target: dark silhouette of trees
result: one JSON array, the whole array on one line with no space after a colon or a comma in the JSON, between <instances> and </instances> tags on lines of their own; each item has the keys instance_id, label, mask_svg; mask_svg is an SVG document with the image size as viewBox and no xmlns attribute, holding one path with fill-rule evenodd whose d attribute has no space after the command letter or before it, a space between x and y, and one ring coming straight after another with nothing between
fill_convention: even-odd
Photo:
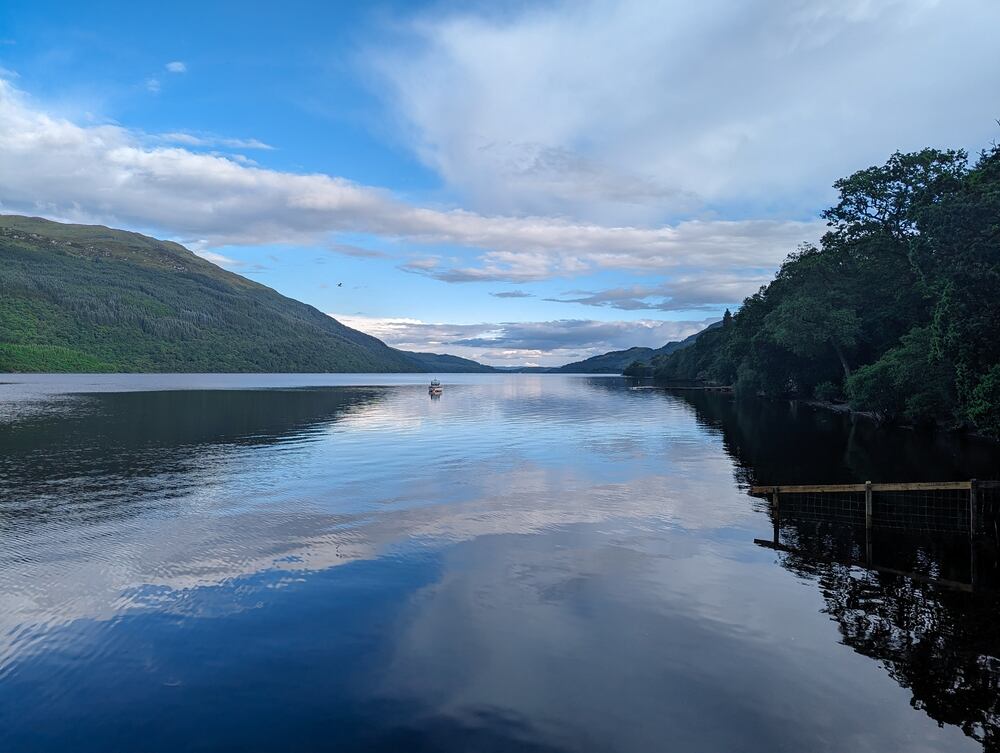
<instances>
[{"instance_id":1,"label":"dark silhouette of trees","mask_svg":"<svg viewBox=\"0 0 1000 753\"><path fill-rule=\"evenodd\" d=\"M869 411L884 421L972 427L1000 437L1000 275L1000 146L983 152L973 166L963 151L927 149L909 154L895 153L884 165L867 168L837 182L839 203L822 214L831 227L818 246L804 246L788 257L772 282L745 300L739 311L714 330L703 333L691 347L654 360L655 376L666 380L697 379L733 384L740 393L828 398L832 395L846 395L855 409Z\"/></svg>"}]
</instances>

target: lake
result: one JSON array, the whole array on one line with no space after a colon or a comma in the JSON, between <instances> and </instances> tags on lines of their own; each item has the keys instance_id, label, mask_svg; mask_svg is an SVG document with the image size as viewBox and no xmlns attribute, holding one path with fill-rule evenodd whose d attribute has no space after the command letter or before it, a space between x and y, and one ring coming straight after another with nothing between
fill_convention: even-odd
<instances>
[{"instance_id":1,"label":"lake","mask_svg":"<svg viewBox=\"0 0 1000 753\"><path fill-rule=\"evenodd\" d=\"M738 402L720 393L632 391L621 377L444 374L444 396L431 400L423 375L2 376L0 387L0 749L6 752L215 751L973 751L1000 747L1000 609L995 538L931 531L880 532L875 544L880 570L842 563L859 536L853 527L788 518L778 526L788 552L761 545L777 532L768 503L748 495L749 484L994 479L1000 474L998 446L970 439L875 429L864 421L785 402Z\"/></svg>"}]
</instances>

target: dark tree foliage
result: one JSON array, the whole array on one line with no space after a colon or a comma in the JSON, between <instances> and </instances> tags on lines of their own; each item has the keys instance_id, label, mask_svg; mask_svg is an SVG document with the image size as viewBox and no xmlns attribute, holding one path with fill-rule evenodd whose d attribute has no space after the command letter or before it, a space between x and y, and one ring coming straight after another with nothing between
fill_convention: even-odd
<instances>
[{"instance_id":1,"label":"dark tree foliage","mask_svg":"<svg viewBox=\"0 0 1000 753\"><path fill-rule=\"evenodd\" d=\"M772 282L747 299L723 327L703 334L692 347L655 360L656 377L668 380L697 379L734 385L739 393L831 398L845 394L855 409L869 411L881 420L956 426L967 425L1000 437L1000 209L1000 147L983 152L971 167L965 152L927 149L909 154L895 153L884 165L868 168L835 183L840 201L824 213L830 228L817 247L805 246L789 256Z\"/></svg>"},{"instance_id":2,"label":"dark tree foliage","mask_svg":"<svg viewBox=\"0 0 1000 753\"><path fill-rule=\"evenodd\" d=\"M648 363L639 360L635 360L622 371L622 376L645 378L653 375L653 367Z\"/></svg>"}]
</instances>

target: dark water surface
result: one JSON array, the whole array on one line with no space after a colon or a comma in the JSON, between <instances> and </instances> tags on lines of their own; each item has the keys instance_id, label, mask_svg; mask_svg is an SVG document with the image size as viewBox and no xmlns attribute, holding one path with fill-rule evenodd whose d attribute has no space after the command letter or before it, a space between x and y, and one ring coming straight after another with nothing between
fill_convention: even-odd
<instances>
[{"instance_id":1,"label":"dark water surface","mask_svg":"<svg viewBox=\"0 0 1000 753\"><path fill-rule=\"evenodd\" d=\"M754 543L776 532L768 506L747 494L748 484L998 478L1000 453L995 445L902 432L877 432L863 422L783 403L734 403L727 395L630 391L622 379L550 375L458 375L446 378L443 398L430 400L422 377L351 376L5 377L0 392L0 750L97 752L270 751L941 751L1000 750L1000 619L995 538L931 532L880 532L874 544L883 569L845 565L859 546L855 529L788 519L780 523L785 553Z\"/></svg>"}]
</instances>

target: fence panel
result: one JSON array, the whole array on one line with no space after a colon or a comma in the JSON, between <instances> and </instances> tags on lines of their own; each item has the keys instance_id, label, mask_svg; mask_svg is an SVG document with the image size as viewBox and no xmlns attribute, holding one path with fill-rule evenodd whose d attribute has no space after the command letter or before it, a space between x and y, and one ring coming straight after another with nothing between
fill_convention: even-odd
<instances>
[{"instance_id":1,"label":"fence panel","mask_svg":"<svg viewBox=\"0 0 1000 753\"><path fill-rule=\"evenodd\" d=\"M802 520L821 521L874 528L899 529L938 533L967 532L971 535L997 532L1000 515L1000 481L967 481L963 482L924 482L860 484L756 486L751 488L751 495L768 497L779 515Z\"/></svg>"}]
</instances>

